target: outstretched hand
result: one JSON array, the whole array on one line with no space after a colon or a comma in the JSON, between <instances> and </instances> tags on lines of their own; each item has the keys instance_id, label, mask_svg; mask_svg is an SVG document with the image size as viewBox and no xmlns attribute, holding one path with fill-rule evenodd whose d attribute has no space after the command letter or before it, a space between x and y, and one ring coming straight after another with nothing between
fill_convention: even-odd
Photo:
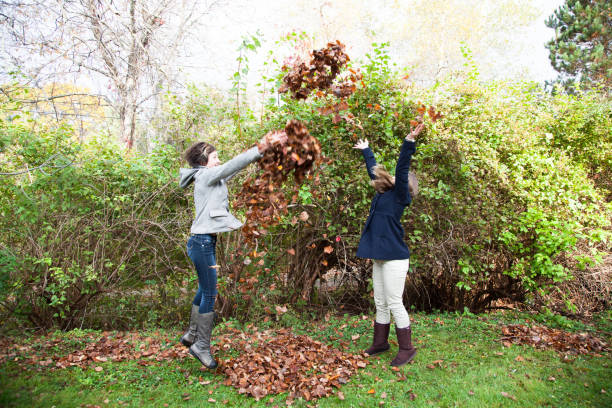
<instances>
[{"instance_id":1,"label":"outstretched hand","mask_svg":"<svg viewBox=\"0 0 612 408\"><path fill-rule=\"evenodd\" d=\"M288 139L287 134L283 131L271 131L262 138L258 144L258 147L261 154L276 144L283 144L287 143Z\"/></svg>"},{"instance_id":2,"label":"outstretched hand","mask_svg":"<svg viewBox=\"0 0 612 408\"><path fill-rule=\"evenodd\" d=\"M421 132L424 128L425 124L423 123L419 123L407 136L406 134L405 140L410 141L415 141L415 139Z\"/></svg>"},{"instance_id":3,"label":"outstretched hand","mask_svg":"<svg viewBox=\"0 0 612 408\"><path fill-rule=\"evenodd\" d=\"M369 147L369 144L367 139L359 139L355 145L352 147L355 149L363 150Z\"/></svg>"}]
</instances>

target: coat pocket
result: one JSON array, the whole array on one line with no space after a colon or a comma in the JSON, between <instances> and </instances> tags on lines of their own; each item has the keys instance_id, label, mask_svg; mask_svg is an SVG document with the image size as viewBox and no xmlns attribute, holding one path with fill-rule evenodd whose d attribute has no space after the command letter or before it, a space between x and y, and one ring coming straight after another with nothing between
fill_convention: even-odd
<instances>
[{"instance_id":1,"label":"coat pocket","mask_svg":"<svg viewBox=\"0 0 612 408\"><path fill-rule=\"evenodd\" d=\"M228 216L230 215L228 211L224 209L212 209L211 211L210 209L209 216L212 218L223 217Z\"/></svg>"}]
</instances>

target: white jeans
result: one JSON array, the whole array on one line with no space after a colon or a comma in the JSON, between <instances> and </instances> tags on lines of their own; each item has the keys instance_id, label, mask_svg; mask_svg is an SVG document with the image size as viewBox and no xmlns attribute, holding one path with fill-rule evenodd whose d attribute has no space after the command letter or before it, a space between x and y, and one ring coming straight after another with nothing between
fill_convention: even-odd
<instances>
[{"instance_id":1,"label":"white jeans","mask_svg":"<svg viewBox=\"0 0 612 408\"><path fill-rule=\"evenodd\" d=\"M390 323L390 311L393 315L395 322L397 328L405 328L410 326L410 318L403 304L402 297L409 264L409 259L391 260L387 261L373 260L373 279L374 299L376 307L376 322L382 324L386 324Z\"/></svg>"}]
</instances>

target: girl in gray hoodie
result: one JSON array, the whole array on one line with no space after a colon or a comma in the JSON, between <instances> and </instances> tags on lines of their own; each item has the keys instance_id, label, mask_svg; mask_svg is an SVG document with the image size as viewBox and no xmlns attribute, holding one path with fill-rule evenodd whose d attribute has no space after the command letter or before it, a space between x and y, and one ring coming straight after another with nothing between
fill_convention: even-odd
<instances>
[{"instance_id":1,"label":"girl in gray hoodie","mask_svg":"<svg viewBox=\"0 0 612 408\"><path fill-rule=\"evenodd\" d=\"M208 368L215 368L217 364L210 350L210 342L214 319L214 304L217 292L216 258L215 253L217 234L241 228L242 223L229 212L227 181L252 162L261 158L264 152L276 143L286 143L287 137L284 132L271 132L264 136L257 145L222 164L214 146L205 142L196 142L185 153L185 158L192 168L180 168L180 187L185 188L194 182L195 218L191 227L191 234L187 244L187 251L196 269L199 283L197 292L193 300L189 328L181 339L181 343L189 348L190 353Z\"/></svg>"}]
</instances>

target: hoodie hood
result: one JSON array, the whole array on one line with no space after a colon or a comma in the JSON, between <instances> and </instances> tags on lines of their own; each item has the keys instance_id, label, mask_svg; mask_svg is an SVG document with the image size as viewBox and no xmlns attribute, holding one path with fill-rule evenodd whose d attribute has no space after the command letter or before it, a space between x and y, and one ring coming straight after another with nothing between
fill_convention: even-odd
<instances>
[{"instance_id":1,"label":"hoodie hood","mask_svg":"<svg viewBox=\"0 0 612 408\"><path fill-rule=\"evenodd\" d=\"M195 174L201 169L199 168L182 168L179 170L180 176L180 180L179 184L181 188L185 188L191 184L195 179Z\"/></svg>"}]
</instances>

